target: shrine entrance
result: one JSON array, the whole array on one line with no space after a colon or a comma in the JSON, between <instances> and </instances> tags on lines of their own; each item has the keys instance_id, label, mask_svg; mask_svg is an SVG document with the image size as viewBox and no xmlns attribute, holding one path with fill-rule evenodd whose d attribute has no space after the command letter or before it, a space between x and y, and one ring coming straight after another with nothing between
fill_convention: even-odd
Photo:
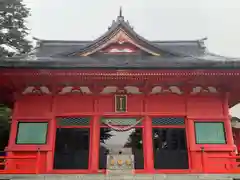
<instances>
[{"instance_id":1,"label":"shrine entrance","mask_svg":"<svg viewBox=\"0 0 240 180\"><path fill-rule=\"evenodd\" d=\"M184 118L173 118L165 117L163 118L153 118L152 121L153 127L152 131L153 137L153 142L154 164L154 168L157 169L187 169L189 168L188 157L187 142L186 137L186 133L184 125Z\"/></svg>"},{"instance_id":2,"label":"shrine entrance","mask_svg":"<svg viewBox=\"0 0 240 180\"><path fill-rule=\"evenodd\" d=\"M122 118L112 117L101 117L99 120L100 129L99 144L99 161L98 170L104 170L115 169L128 170L133 169L140 170L144 170L144 142L145 144L143 134L144 128L143 117L132 117L134 118L126 117ZM60 118L57 118L57 123L55 147L54 160L54 169L72 170L83 169L87 170L89 167L89 159L90 146L90 118L84 117L64 117ZM164 117L152 118L152 134L154 163L154 167L156 170L160 169L188 169L189 167L186 135L184 118Z\"/></svg>"},{"instance_id":3,"label":"shrine entrance","mask_svg":"<svg viewBox=\"0 0 240 180\"><path fill-rule=\"evenodd\" d=\"M105 169L109 171L113 172L113 170L121 170L128 171L132 169L144 169L143 136L143 129L142 122L143 118L102 118L100 128L100 139L99 162L99 169Z\"/></svg>"},{"instance_id":4,"label":"shrine entrance","mask_svg":"<svg viewBox=\"0 0 240 180\"><path fill-rule=\"evenodd\" d=\"M88 169L89 163L90 138L90 118L80 117L65 117L61 118L57 118L57 125L56 134L55 147L54 160L54 164L53 168L56 169L71 170L84 169Z\"/></svg>"}]
</instances>

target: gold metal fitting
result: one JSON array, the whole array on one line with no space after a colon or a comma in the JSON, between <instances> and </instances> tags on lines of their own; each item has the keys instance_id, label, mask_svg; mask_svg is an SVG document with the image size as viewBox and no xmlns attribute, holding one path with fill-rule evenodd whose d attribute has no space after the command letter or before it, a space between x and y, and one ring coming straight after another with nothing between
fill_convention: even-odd
<instances>
[{"instance_id":1,"label":"gold metal fitting","mask_svg":"<svg viewBox=\"0 0 240 180\"><path fill-rule=\"evenodd\" d=\"M132 165L131 160L126 160L126 162L125 162L127 165L131 165L131 163Z\"/></svg>"},{"instance_id":2,"label":"gold metal fitting","mask_svg":"<svg viewBox=\"0 0 240 180\"><path fill-rule=\"evenodd\" d=\"M118 165L122 165L123 163L123 161L122 160L118 160Z\"/></svg>"},{"instance_id":3,"label":"gold metal fitting","mask_svg":"<svg viewBox=\"0 0 240 180\"><path fill-rule=\"evenodd\" d=\"M111 165L114 165L115 163L114 159L113 158L110 162Z\"/></svg>"}]
</instances>

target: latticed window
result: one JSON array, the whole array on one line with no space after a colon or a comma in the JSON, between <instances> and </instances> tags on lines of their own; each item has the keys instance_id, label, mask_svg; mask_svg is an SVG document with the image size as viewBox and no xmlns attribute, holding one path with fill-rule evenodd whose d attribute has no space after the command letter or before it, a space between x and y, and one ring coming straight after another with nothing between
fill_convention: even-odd
<instances>
[{"instance_id":1,"label":"latticed window","mask_svg":"<svg viewBox=\"0 0 240 180\"><path fill-rule=\"evenodd\" d=\"M18 125L18 127L16 139L16 144L46 144L47 140L48 123L46 122L19 122Z\"/></svg>"},{"instance_id":2,"label":"latticed window","mask_svg":"<svg viewBox=\"0 0 240 180\"><path fill-rule=\"evenodd\" d=\"M166 126L170 125L168 126L179 125L184 125L185 123L184 118L182 117L155 117L157 118L152 118L152 125L155 126L153 125L160 126Z\"/></svg>"},{"instance_id":3,"label":"latticed window","mask_svg":"<svg viewBox=\"0 0 240 180\"><path fill-rule=\"evenodd\" d=\"M90 124L90 117L58 117L57 120L57 125L60 126L89 126Z\"/></svg>"},{"instance_id":4,"label":"latticed window","mask_svg":"<svg viewBox=\"0 0 240 180\"><path fill-rule=\"evenodd\" d=\"M195 122L194 125L195 125L195 129L196 143L199 144L226 144L226 139L225 134L224 123L222 122Z\"/></svg>"}]
</instances>

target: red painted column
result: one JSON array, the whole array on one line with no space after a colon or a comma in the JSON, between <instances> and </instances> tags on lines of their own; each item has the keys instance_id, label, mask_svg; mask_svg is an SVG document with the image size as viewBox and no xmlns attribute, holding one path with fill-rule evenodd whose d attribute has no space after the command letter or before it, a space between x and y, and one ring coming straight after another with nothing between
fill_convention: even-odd
<instances>
[{"instance_id":1,"label":"red painted column","mask_svg":"<svg viewBox=\"0 0 240 180\"><path fill-rule=\"evenodd\" d=\"M228 102L229 98L229 94L227 91L224 95L223 108L225 119L225 123L226 133L227 143L230 145L234 145L233 135L232 131L231 122L229 114L229 106Z\"/></svg>"},{"instance_id":2,"label":"red painted column","mask_svg":"<svg viewBox=\"0 0 240 180\"><path fill-rule=\"evenodd\" d=\"M153 152L152 132L152 125L151 118L149 116L145 116L144 123L144 139L143 143L144 147L144 166L147 173L152 173L154 169L154 165Z\"/></svg>"},{"instance_id":3,"label":"red painted column","mask_svg":"<svg viewBox=\"0 0 240 180\"><path fill-rule=\"evenodd\" d=\"M15 141L17 133L17 128L18 124L17 119L17 115L19 104L17 100L14 104L12 119L10 132L8 144L8 148L10 148L15 145Z\"/></svg>"},{"instance_id":4,"label":"red painted column","mask_svg":"<svg viewBox=\"0 0 240 180\"><path fill-rule=\"evenodd\" d=\"M56 112L56 98L57 98L54 94L52 97L51 113L51 119L49 123L48 136L48 141L50 148L51 146L51 151L49 151L47 152L46 161L46 171L47 173L51 171L53 169L54 159L55 148L56 134L56 121L55 116Z\"/></svg>"},{"instance_id":5,"label":"red painted column","mask_svg":"<svg viewBox=\"0 0 240 180\"><path fill-rule=\"evenodd\" d=\"M89 156L90 158L90 162L89 166L90 170L92 173L96 173L98 172L99 164L99 155L100 137L100 125L99 121L100 117L98 115L94 115L91 124L91 138L90 142L91 142L90 148L91 148L89 152L90 152ZM95 114L98 110L98 101L97 97L95 97L93 107Z\"/></svg>"},{"instance_id":6,"label":"red painted column","mask_svg":"<svg viewBox=\"0 0 240 180\"><path fill-rule=\"evenodd\" d=\"M100 140L99 142L100 136L100 129L99 120L99 116L94 116L92 121L91 132L91 147L90 145L91 150L89 155L90 157L90 171L92 172L96 172L98 171L99 161L99 152Z\"/></svg>"}]
</instances>

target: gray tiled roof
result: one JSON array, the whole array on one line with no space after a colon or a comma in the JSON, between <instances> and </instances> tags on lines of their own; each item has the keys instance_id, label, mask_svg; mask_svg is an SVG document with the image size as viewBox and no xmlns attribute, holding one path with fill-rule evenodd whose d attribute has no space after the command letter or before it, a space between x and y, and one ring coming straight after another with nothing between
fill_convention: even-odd
<instances>
[{"instance_id":1,"label":"gray tiled roof","mask_svg":"<svg viewBox=\"0 0 240 180\"><path fill-rule=\"evenodd\" d=\"M79 51L79 50L84 48L87 44L91 43L93 41L71 41L53 40L38 40L38 45L35 50L35 53L37 57L50 57L55 55L60 54L64 52L75 51Z\"/></svg>"},{"instance_id":2,"label":"gray tiled roof","mask_svg":"<svg viewBox=\"0 0 240 180\"><path fill-rule=\"evenodd\" d=\"M47 57L51 56L52 57L57 56L60 54L67 54L73 52L78 52L84 49L88 45L93 43L93 41L70 41L72 42L66 41L61 41L55 40L57 41L43 41L41 42L41 46L36 48L36 56L41 57ZM153 42L148 42L150 43L162 50L168 52L170 52L174 54L189 55L197 56L202 55L205 53L205 48L200 46L198 41L190 41L192 42L186 41L187 42L182 41L176 42L178 41L163 41L165 42L157 41L151 41Z\"/></svg>"},{"instance_id":3,"label":"gray tiled roof","mask_svg":"<svg viewBox=\"0 0 240 180\"><path fill-rule=\"evenodd\" d=\"M204 44L204 39L189 41L149 41L138 35L133 29L127 21L125 21L123 16L118 16L117 20L113 22L106 33L94 41L75 41L53 40L38 40L38 45L31 57L16 57L7 59L7 61L0 61L0 67L40 68L143 68L141 69L150 68L191 68L195 69L204 68L240 68L240 59L233 59L213 54L208 52ZM98 55L85 57L77 56L73 56L77 53L84 52L87 50L91 50L96 47L99 43L106 42L111 34L116 32L119 28L123 29L138 43L147 48L164 55L162 56L132 55Z\"/></svg>"},{"instance_id":4,"label":"gray tiled roof","mask_svg":"<svg viewBox=\"0 0 240 180\"><path fill-rule=\"evenodd\" d=\"M0 67L4 68L8 67L13 68L30 68L53 69L60 69L69 68L76 69L87 68L91 69L96 68L102 68L125 69L129 69L129 68L133 69L137 68L138 69L174 69L178 68L185 69L198 69L202 68L207 69L223 69L227 68L240 69L240 61L232 60L227 60L220 56L213 56L209 55L205 60L204 55L202 58L190 57L153 57L155 56L149 57L140 57L136 58L135 56L111 56L103 57L105 56L99 57L77 57L55 58L48 57L44 58L40 58L37 60L28 61L23 57L21 61L19 58L12 58L7 61L0 61Z\"/></svg>"},{"instance_id":5,"label":"gray tiled roof","mask_svg":"<svg viewBox=\"0 0 240 180\"><path fill-rule=\"evenodd\" d=\"M204 46L201 44L201 40L198 40L194 41L160 41L150 42L156 44L159 48L164 50L179 54L196 56L200 56L204 54L206 50Z\"/></svg>"},{"instance_id":6,"label":"gray tiled roof","mask_svg":"<svg viewBox=\"0 0 240 180\"><path fill-rule=\"evenodd\" d=\"M144 38L135 32L131 26L128 21L125 21L123 16L119 15L116 21L113 21L107 32L95 40L91 41L77 41L45 40L40 40L39 43L40 46L36 49L36 55L39 57L46 57L50 56L52 57L57 56L57 57L73 55L76 53L82 52L93 49L101 43L108 41L110 35L115 33L119 30L122 29L133 39L139 44L155 52L177 55L183 56L190 55L201 55L205 52L205 48L206 47L202 46L201 40L189 41L149 41Z\"/></svg>"}]
</instances>

